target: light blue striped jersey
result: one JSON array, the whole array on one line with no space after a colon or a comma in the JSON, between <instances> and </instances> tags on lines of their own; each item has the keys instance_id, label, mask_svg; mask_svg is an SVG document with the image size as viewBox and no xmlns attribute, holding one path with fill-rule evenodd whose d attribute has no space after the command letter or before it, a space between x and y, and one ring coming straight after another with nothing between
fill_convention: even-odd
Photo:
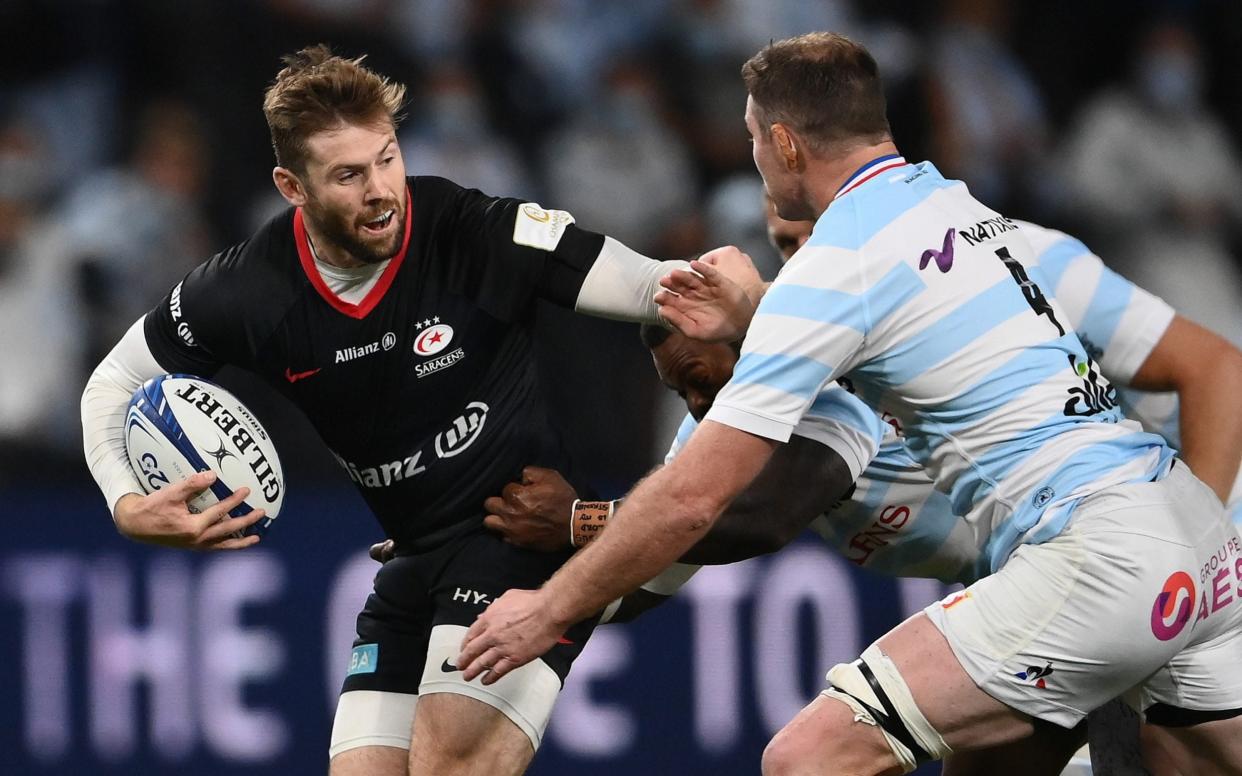
<instances>
[{"instance_id":1,"label":"light blue striped jersey","mask_svg":"<svg viewBox=\"0 0 1242 776\"><path fill-rule=\"evenodd\" d=\"M792 433L816 441L837 452L848 466L852 480L858 481L866 467L873 461L889 426L880 419L875 412L839 386L830 386L818 395ZM688 413L684 418L665 457L666 464L676 456L688 441L699 424Z\"/></svg>"},{"instance_id":2,"label":"light blue striped jersey","mask_svg":"<svg viewBox=\"0 0 1242 776\"><path fill-rule=\"evenodd\" d=\"M751 325L732 380L717 397L709 419L783 442L831 380L845 376L866 404L892 413L905 428L907 451L928 473L979 542L989 570L997 570L1018 543L1045 541L1061 533L1079 499L1100 489L1166 472L1172 452L1161 439L1122 419L1114 391L1084 350L1063 309L1042 292L1051 287L1034 263L1033 249L1019 225L976 202L960 182L945 180L931 164L910 165L899 159L883 160L855 175L821 217L808 243L790 261L764 298Z\"/></svg>"}]
</instances>

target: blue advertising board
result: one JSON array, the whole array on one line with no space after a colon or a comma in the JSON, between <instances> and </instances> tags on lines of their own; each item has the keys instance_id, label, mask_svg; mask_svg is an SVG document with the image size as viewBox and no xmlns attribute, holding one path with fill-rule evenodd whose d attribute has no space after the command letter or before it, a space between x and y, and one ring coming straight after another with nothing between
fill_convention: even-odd
<instances>
[{"instance_id":1,"label":"blue advertising board","mask_svg":"<svg viewBox=\"0 0 1242 776\"><path fill-rule=\"evenodd\" d=\"M239 552L197 554L137 545L117 535L94 489L1 491L7 540L0 552L0 675L0 773L38 776L56 774L326 774L326 750L337 690L348 664L354 621L378 567L365 553L380 531L358 498L345 488L294 489L274 529L258 547ZM927 580L883 580L862 572L808 537L772 556L702 571L677 597L633 623L599 628L569 678L531 774L757 774L763 746L821 687L825 668L856 656L865 645L910 613L949 591Z\"/></svg>"}]
</instances>

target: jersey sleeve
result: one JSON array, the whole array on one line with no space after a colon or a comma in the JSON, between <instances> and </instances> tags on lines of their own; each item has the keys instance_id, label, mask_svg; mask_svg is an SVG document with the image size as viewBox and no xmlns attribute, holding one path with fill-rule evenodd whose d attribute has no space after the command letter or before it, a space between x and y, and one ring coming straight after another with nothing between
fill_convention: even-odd
<instances>
[{"instance_id":1,"label":"jersey sleeve","mask_svg":"<svg viewBox=\"0 0 1242 776\"><path fill-rule=\"evenodd\" d=\"M873 410L843 388L833 385L818 394L816 398L792 433L819 442L839 454L849 468L852 481L856 481L877 455L889 427Z\"/></svg>"},{"instance_id":2,"label":"jersey sleeve","mask_svg":"<svg viewBox=\"0 0 1242 776\"><path fill-rule=\"evenodd\" d=\"M1173 308L1161 299L1137 286L1110 269L1079 240L1051 230L1042 230L1050 237L1036 254L1040 270L1051 285L1055 300L1065 311L1072 326L1108 378L1123 385L1129 383L1155 347L1175 316Z\"/></svg>"},{"instance_id":3,"label":"jersey sleeve","mask_svg":"<svg viewBox=\"0 0 1242 776\"><path fill-rule=\"evenodd\" d=\"M565 211L545 209L536 203L510 198L490 197L476 190L458 188L453 239L457 245L457 255L475 267L483 296L506 297L517 307L523 307L536 297L570 309L574 307L585 278L605 245L603 235L576 227L572 214Z\"/></svg>"},{"instance_id":4,"label":"jersey sleeve","mask_svg":"<svg viewBox=\"0 0 1242 776\"><path fill-rule=\"evenodd\" d=\"M238 306L245 297L233 285L229 270L236 257L244 247L244 243L217 255L193 270L145 317L144 330L147 345L160 366L169 372L210 376L225 364L245 365L246 361L243 331Z\"/></svg>"},{"instance_id":5,"label":"jersey sleeve","mask_svg":"<svg viewBox=\"0 0 1242 776\"><path fill-rule=\"evenodd\" d=\"M699 425L689 413L683 419L670 446L664 458L664 464L666 465L672 461L680 452L683 448Z\"/></svg>"},{"instance_id":6,"label":"jersey sleeve","mask_svg":"<svg viewBox=\"0 0 1242 776\"><path fill-rule=\"evenodd\" d=\"M856 480L876 456L888 427L873 410L840 386L831 386L819 394L804 416L792 430L791 435L805 437L823 445L840 455L850 470L851 480ZM681 424L664 460L666 466L683 448L699 425L688 413Z\"/></svg>"},{"instance_id":7,"label":"jersey sleeve","mask_svg":"<svg viewBox=\"0 0 1242 776\"><path fill-rule=\"evenodd\" d=\"M834 248L819 248L808 243L781 273L765 295L751 323L733 377L718 396L707 418L741 430L784 443L830 381L852 369L859 361L866 336L871 327L871 308L886 291L885 283L868 284L859 252Z\"/></svg>"}]
</instances>

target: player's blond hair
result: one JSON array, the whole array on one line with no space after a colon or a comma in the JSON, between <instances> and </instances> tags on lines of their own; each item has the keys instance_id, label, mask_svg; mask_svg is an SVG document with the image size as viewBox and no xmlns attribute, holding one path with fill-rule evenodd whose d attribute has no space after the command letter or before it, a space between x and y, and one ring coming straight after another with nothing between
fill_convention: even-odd
<instances>
[{"instance_id":1,"label":"player's blond hair","mask_svg":"<svg viewBox=\"0 0 1242 776\"><path fill-rule=\"evenodd\" d=\"M366 56L348 59L333 55L328 45L318 44L281 58L285 66L265 93L263 107L278 165L303 174L308 157L307 140L312 134L344 124L372 125L388 121L395 127L401 119L400 112L407 88L361 65Z\"/></svg>"},{"instance_id":2,"label":"player's blond hair","mask_svg":"<svg viewBox=\"0 0 1242 776\"><path fill-rule=\"evenodd\" d=\"M818 152L831 146L856 142L877 142L891 138L883 86L875 60L865 47L842 35L828 32L816 32L774 42L761 50L743 64L742 77L753 102L760 127L766 138L772 124L781 123L801 135Z\"/></svg>"}]
</instances>

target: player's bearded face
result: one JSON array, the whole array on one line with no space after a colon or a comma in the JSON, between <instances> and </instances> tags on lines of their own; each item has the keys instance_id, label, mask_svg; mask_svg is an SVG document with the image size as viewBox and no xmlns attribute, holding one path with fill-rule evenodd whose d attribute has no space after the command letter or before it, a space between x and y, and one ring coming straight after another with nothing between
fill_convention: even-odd
<instances>
[{"instance_id":1,"label":"player's bearded face","mask_svg":"<svg viewBox=\"0 0 1242 776\"><path fill-rule=\"evenodd\" d=\"M312 222L319 237L364 263L377 263L393 257L402 245L407 215L407 194L404 164L390 123L373 127L349 125L336 130L316 134L307 143L318 163L307 184L304 217Z\"/></svg>"},{"instance_id":2,"label":"player's bearded face","mask_svg":"<svg viewBox=\"0 0 1242 776\"><path fill-rule=\"evenodd\" d=\"M322 238L347 251L355 258L365 263L377 263L392 258L400 248L405 229L406 209L403 189L401 195L368 203L364 208L335 206L308 191L308 201L304 209L304 216L314 222ZM378 235L372 227L379 224L387 224ZM387 223L381 220L386 213L392 213Z\"/></svg>"}]
</instances>

